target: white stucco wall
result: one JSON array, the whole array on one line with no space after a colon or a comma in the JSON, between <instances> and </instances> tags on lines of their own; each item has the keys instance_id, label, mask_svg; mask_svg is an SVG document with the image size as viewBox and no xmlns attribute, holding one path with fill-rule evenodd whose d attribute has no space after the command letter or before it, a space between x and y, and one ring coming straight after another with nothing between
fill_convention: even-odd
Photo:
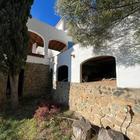
<instances>
[{"instance_id":1,"label":"white stucco wall","mask_svg":"<svg viewBox=\"0 0 140 140\"><path fill-rule=\"evenodd\" d=\"M84 61L94 57L102 56L94 53L93 47L90 46L85 48L81 48L81 46L77 44L72 48L58 55L58 62L57 67L64 65L67 65L69 68L69 76L68 78L69 82L75 82L80 83L81 79L81 65ZM121 88L140 88L140 65L138 64L130 66L120 65L120 63L116 61L116 68L117 78L116 76L117 82L117 86ZM108 56L112 56L110 55L105 55ZM74 55L75 57L72 56ZM117 58L116 59L117 61Z\"/></svg>"},{"instance_id":2,"label":"white stucco wall","mask_svg":"<svg viewBox=\"0 0 140 140\"><path fill-rule=\"evenodd\" d=\"M44 47L43 51L42 48L38 48L37 52L38 50L40 52L44 51L44 55L46 63L47 64L49 64L49 58L48 49L49 41L54 40L59 41L67 45L69 40L70 41L73 39L67 35L64 31L56 29L56 28L49 25L45 23L43 23L37 20L32 18L33 19L29 19L27 24L28 30L33 32L37 34L42 37L42 38L44 42ZM33 60L34 62L36 61L34 60ZM32 60L31 58L30 61Z\"/></svg>"},{"instance_id":3,"label":"white stucco wall","mask_svg":"<svg viewBox=\"0 0 140 140\"><path fill-rule=\"evenodd\" d=\"M140 88L140 65L136 64L137 65L126 67L122 66L118 66L117 69L117 83L118 87L125 88L127 87L132 88Z\"/></svg>"},{"instance_id":4,"label":"white stucco wall","mask_svg":"<svg viewBox=\"0 0 140 140\"><path fill-rule=\"evenodd\" d=\"M59 54L58 53L57 64L57 68L63 65L69 66L68 67L68 73L69 77L68 75L68 81L71 82L72 82L71 77L72 79L72 72L73 74L72 68L73 64L72 66L73 60L72 59L73 57L71 55L73 51L73 48L67 50L66 51ZM56 75L57 77L57 74Z\"/></svg>"},{"instance_id":5,"label":"white stucco wall","mask_svg":"<svg viewBox=\"0 0 140 140\"><path fill-rule=\"evenodd\" d=\"M52 68L53 72L53 81L54 81L58 80L56 79L56 75L57 71L56 73L57 69L57 56L60 52L54 50L48 49L48 59L50 67L51 70Z\"/></svg>"},{"instance_id":6,"label":"white stucco wall","mask_svg":"<svg viewBox=\"0 0 140 140\"><path fill-rule=\"evenodd\" d=\"M57 67L59 67L63 65L67 65L69 68L69 79L68 77L69 82L75 82L80 83L81 79L81 64L85 61L91 58L96 57L96 56L93 52L93 47L89 46L90 47L82 47L78 44L74 46L72 47L74 48L71 48L65 52L62 53L58 55L58 62Z\"/></svg>"},{"instance_id":7,"label":"white stucco wall","mask_svg":"<svg viewBox=\"0 0 140 140\"><path fill-rule=\"evenodd\" d=\"M27 25L28 25L29 30L30 30L41 35L44 40L45 44L45 59L39 58L28 57L27 61L37 63L43 63L50 64L50 66L54 71L54 81L57 81L57 68L63 65L67 65L69 67L68 71L69 75L68 80L70 82L80 82L81 78L81 67L81 63L91 58L99 56L114 56L116 60L117 83L118 88L119 87L126 88L140 88L140 46L138 42L134 39L135 30L131 23L127 23L122 25L121 24L116 27L112 30L112 39L108 41L106 41L103 47L94 49L97 46L82 47L78 44L74 45L73 47L66 51L61 53L50 50L48 52L48 45L50 40L57 40L62 42L66 44L67 46L68 42L72 40L72 38L68 36L67 35L64 31L58 30L57 29L46 24L40 22L34 19L30 19ZM58 28L63 26L64 25L59 24ZM51 62L52 57L53 58L53 62Z\"/></svg>"},{"instance_id":8,"label":"white stucco wall","mask_svg":"<svg viewBox=\"0 0 140 140\"><path fill-rule=\"evenodd\" d=\"M46 55L45 54L45 52L44 47L38 46L36 49L36 54Z\"/></svg>"},{"instance_id":9,"label":"white stucco wall","mask_svg":"<svg viewBox=\"0 0 140 140\"><path fill-rule=\"evenodd\" d=\"M65 28L65 24L63 19L59 19L61 20L56 24L55 28L56 26L56 29L61 30L63 30L64 32Z\"/></svg>"},{"instance_id":10,"label":"white stucco wall","mask_svg":"<svg viewBox=\"0 0 140 140\"><path fill-rule=\"evenodd\" d=\"M46 66L46 62L45 58L44 58L33 56L28 55L27 58L27 62L32 63L41 64L45 64Z\"/></svg>"},{"instance_id":11,"label":"white stucco wall","mask_svg":"<svg viewBox=\"0 0 140 140\"><path fill-rule=\"evenodd\" d=\"M67 45L68 41L73 39L70 38L72 37L70 37L63 31L57 29L45 23L43 23L35 19L29 19L27 25L29 30L34 32L40 35L41 35L44 40L45 44L46 42L45 47L49 47L46 45L48 45L47 43L51 40L57 40L61 42L62 42Z\"/></svg>"},{"instance_id":12,"label":"white stucco wall","mask_svg":"<svg viewBox=\"0 0 140 140\"><path fill-rule=\"evenodd\" d=\"M77 44L73 46L74 47L70 49L63 53L58 55L58 62L57 67L61 66L62 65L68 65L69 67L69 82L80 82L81 78L80 71L81 63L91 58L99 56L114 56L116 60L116 64L117 82L117 86L123 88L140 88L140 44L136 38L135 37L135 30L136 32L135 25L130 21L134 18L130 17L128 20L121 23L114 27L112 31L112 37L111 39L104 42L103 46L96 48L96 46L82 47L81 45ZM70 55L75 55L75 57L74 57Z\"/></svg>"}]
</instances>

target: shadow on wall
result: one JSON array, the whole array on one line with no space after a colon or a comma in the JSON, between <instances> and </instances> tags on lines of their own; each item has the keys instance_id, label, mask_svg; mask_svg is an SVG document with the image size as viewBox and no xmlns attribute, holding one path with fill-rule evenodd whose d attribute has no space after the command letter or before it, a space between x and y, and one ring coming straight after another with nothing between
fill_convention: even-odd
<instances>
[{"instance_id":1,"label":"shadow on wall","mask_svg":"<svg viewBox=\"0 0 140 140\"><path fill-rule=\"evenodd\" d=\"M68 82L57 82L56 85L56 89L53 89L53 100L58 103L63 104L64 104L64 105L69 107L69 99L70 87L70 83Z\"/></svg>"},{"instance_id":2,"label":"shadow on wall","mask_svg":"<svg viewBox=\"0 0 140 140\"><path fill-rule=\"evenodd\" d=\"M140 43L138 39L139 39L136 35L137 31L136 22L134 25L132 17L130 18L125 20L112 29L111 34L111 38L107 40L106 40L104 44L94 48L93 51L95 54L104 55L111 55L115 57L117 61L117 64L122 65L127 67L130 66L140 63ZM140 22L140 20L137 20L137 22Z\"/></svg>"},{"instance_id":3,"label":"shadow on wall","mask_svg":"<svg viewBox=\"0 0 140 140\"><path fill-rule=\"evenodd\" d=\"M56 78L57 82L56 80L56 85L55 90L53 87L53 90L54 100L66 105L67 107L69 104L69 99L70 85L72 74L72 59L75 59L74 55L72 54L73 52L73 48L71 45L70 49L68 45L68 47L69 49L67 50L63 53L63 52L58 55L57 63Z\"/></svg>"}]
</instances>

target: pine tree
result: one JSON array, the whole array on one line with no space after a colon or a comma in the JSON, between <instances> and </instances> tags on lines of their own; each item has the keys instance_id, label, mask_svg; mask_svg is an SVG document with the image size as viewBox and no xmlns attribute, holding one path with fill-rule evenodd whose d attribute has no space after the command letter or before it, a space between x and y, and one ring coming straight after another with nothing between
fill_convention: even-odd
<instances>
[{"instance_id":1,"label":"pine tree","mask_svg":"<svg viewBox=\"0 0 140 140\"><path fill-rule=\"evenodd\" d=\"M9 75L10 79L11 89L11 100L13 108L18 106L18 76L21 69L24 68L25 63L26 61L28 49L28 41L29 39L28 34L28 30L26 24L28 19L30 15L30 11L33 0L12 0L4 1L6 0L1 0L0 3L0 71L1 71L6 74Z\"/></svg>"},{"instance_id":2,"label":"pine tree","mask_svg":"<svg viewBox=\"0 0 140 140\"><path fill-rule=\"evenodd\" d=\"M79 42L85 45L88 45L99 44L106 39L110 37L110 29L114 27L114 26L130 16L134 16L135 17L133 21L134 22L139 26L139 22L136 21L139 20L140 10L140 0L57 0L56 8L58 13L66 20L69 30L70 35L74 38L76 42Z\"/></svg>"}]
</instances>

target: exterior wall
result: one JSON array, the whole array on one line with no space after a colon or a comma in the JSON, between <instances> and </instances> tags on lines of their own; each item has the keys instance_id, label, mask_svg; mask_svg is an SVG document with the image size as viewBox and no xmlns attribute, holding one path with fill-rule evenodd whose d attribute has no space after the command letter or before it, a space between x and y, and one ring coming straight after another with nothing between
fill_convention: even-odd
<instances>
[{"instance_id":1,"label":"exterior wall","mask_svg":"<svg viewBox=\"0 0 140 140\"><path fill-rule=\"evenodd\" d=\"M61 66L62 65L67 65L69 68L69 82L73 82L80 83L81 81L81 64L87 60L91 58L97 57L100 56L114 56L116 60L116 64L117 82L117 86L123 88L140 88L140 72L139 74L140 68L140 64L128 65L128 66L121 63L120 62L118 56L116 56L115 52L111 51L115 54L110 53L110 52L102 54L103 53L99 54L101 53L96 54L93 49L93 47L88 46L90 47L83 48L79 45L77 44L72 48L58 55L57 64L56 62L57 67Z\"/></svg>"},{"instance_id":2,"label":"exterior wall","mask_svg":"<svg viewBox=\"0 0 140 140\"><path fill-rule=\"evenodd\" d=\"M57 24L55 27L57 28L55 29L62 30L64 31L65 29L65 24L63 19L61 19Z\"/></svg>"},{"instance_id":3,"label":"exterior wall","mask_svg":"<svg viewBox=\"0 0 140 140\"><path fill-rule=\"evenodd\" d=\"M36 50L37 55L38 54L45 55L45 52L44 47L38 46Z\"/></svg>"},{"instance_id":4,"label":"exterior wall","mask_svg":"<svg viewBox=\"0 0 140 140\"><path fill-rule=\"evenodd\" d=\"M44 58L33 56L28 55L27 58L27 63L33 63L38 64L42 64L46 65L46 61L45 58Z\"/></svg>"},{"instance_id":5,"label":"exterior wall","mask_svg":"<svg viewBox=\"0 0 140 140\"><path fill-rule=\"evenodd\" d=\"M58 57L56 65L58 67L62 65L67 65L69 68L69 82L73 82L80 83L81 79L81 64L87 60L91 58L92 58L100 56L111 56L115 57L116 60L117 86L121 88L140 88L140 46L138 40L136 40L135 35L136 32L135 27L136 26L131 23L131 16L129 20L114 27L112 31L112 37L110 40L106 40L102 46L83 46L79 44L74 45L73 47L66 51L58 55Z\"/></svg>"},{"instance_id":6,"label":"exterior wall","mask_svg":"<svg viewBox=\"0 0 140 140\"><path fill-rule=\"evenodd\" d=\"M117 74L118 87L125 88L125 87L134 88L140 88L140 64L136 64L136 65L127 67L121 66L119 66L118 65L117 70L118 76Z\"/></svg>"},{"instance_id":7,"label":"exterior wall","mask_svg":"<svg viewBox=\"0 0 140 140\"><path fill-rule=\"evenodd\" d=\"M39 64L31 63L27 63L26 65L24 77L24 89L23 87L24 91L23 92L24 96L34 96L38 95L47 94L50 92L50 87L51 89L49 81L50 80L49 77L49 66L47 65Z\"/></svg>"},{"instance_id":8,"label":"exterior wall","mask_svg":"<svg viewBox=\"0 0 140 140\"><path fill-rule=\"evenodd\" d=\"M54 77L52 77L54 82L55 81L57 81L57 59L60 52L54 50L48 49L48 56L50 68L51 70L52 68L53 74L52 76ZM53 85L55 86L55 82L54 83Z\"/></svg>"},{"instance_id":9,"label":"exterior wall","mask_svg":"<svg viewBox=\"0 0 140 140\"><path fill-rule=\"evenodd\" d=\"M81 46L80 45L76 45L72 48L71 48L65 52L59 55L58 56L58 67L62 65L67 65L69 68L69 82L75 82L80 83L80 77L81 79L80 70L81 72L80 67L81 63L86 60L93 57L94 56L93 52L93 48L91 47L87 48L89 49L85 48L81 48ZM75 57L72 56L74 55Z\"/></svg>"},{"instance_id":10,"label":"exterior wall","mask_svg":"<svg viewBox=\"0 0 140 140\"><path fill-rule=\"evenodd\" d=\"M74 61L74 60L71 59L74 57L71 56L73 51L73 48L72 48L68 49L68 50L64 52L59 54L57 60L57 70L60 66L65 65L69 66L68 67L68 80L69 82L73 82L71 78L74 76L72 76L73 72L72 69ZM57 76L57 72L56 75L54 76ZM75 70L76 72L76 69Z\"/></svg>"},{"instance_id":11,"label":"exterior wall","mask_svg":"<svg viewBox=\"0 0 140 140\"><path fill-rule=\"evenodd\" d=\"M93 46L83 47L82 48L80 44L73 45L75 46L61 53L56 56L53 55L54 62L51 63L50 58L48 52L48 45L50 40L57 40L62 42L66 44L67 46L69 40L70 41L73 39L67 35L64 31L55 29L61 27L64 23L62 19L56 26L56 28L52 27L46 24L40 22L34 19L30 19L27 24L29 30L34 32L38 34L44 39L45 49L45 58L44 60L39 58L28 57L27 62L36 63L46 64L48 65L49 64L54 71L54 79L53 77L54 84L57 80L57 69L59 66L66 65L69 67L69 79L68 77L69 82L75 82L80 83L81 79L81 64L88 59L100 56L114 56L116 59L117 82L117 87L127 88L140 88L140 74L139 72L140 68L140 64L138 63L140 59L140 46L138 42L134 39L135 32L134 27L131 22L131 20L132 16L126 23L120 24L112 30L112 39L104 43L104 46L97 48L99 47Z\"/></svg>"},{"instance_id":12,"label":"exterior wall","mask_svg":"<svg viewBox=\"0 0 140 140\"><path fill-rule=\"evenodd\" d=\"M44 39L45 37L47 41L50 40L57 40L66 44L67 44L68 41L71 40L71 37L70 37L63 31L58 30L55 28L47 24L42 23L34 19L30 19L28 22L28 25L27 23L29 30L31 30L36 31L43 36L44 36Z\"/></svg>"},{"instance_id":13,"label":"exterior wall","mask_svg":"<svg viewBox=\"0 0 140 140\"><path fill-rule=\"evenodd\" d=\"M33 19L29 19L27 24L28 28L28 30L36 33L42 37L44 41L45 53L46 64L48 64L49 63L48 58L48 49L49 41L54 40L56 40L62 42L67 45L69 40L70 41L73 39L67 35L64 31L60 30L57 29L47 24L40 22L37 20Z\"/></svg>"},{"instance_id":14,"label":"exterior wall","mask_svg":"<svg viewBox=\"0 0 140 140\"><path fill-rule=\"evenodd\" d=\"M67 106L68 104L69 106L69 96L70 92L71 84L67 82L57 82L56 89L57 90L53 91L53 100L57 102L57 103L61 103Z\"/></svg>"},{"instance_id":15,"label":"exterior wall","mask_svg":"<svg viewBox=\"0 0 140 140\"><path fill-rule=\"evenodd\" d=\"M105 83L101 82L93 83L83 83L79 84L73 83L58 83L56 92L54 95L55 99L59 100L60 103L68 103L69 105L70 110L71 110L75 111L83 116L91 122L96 125L101 126L101 121L104 127L109 126L113 129L120 131L121 131L125 134L132 140L139 140L140 134L140 88L139 90L129 89L117 89L114 85L114 83L109 83L105 81Z\"/></svg>"}]
</instances>

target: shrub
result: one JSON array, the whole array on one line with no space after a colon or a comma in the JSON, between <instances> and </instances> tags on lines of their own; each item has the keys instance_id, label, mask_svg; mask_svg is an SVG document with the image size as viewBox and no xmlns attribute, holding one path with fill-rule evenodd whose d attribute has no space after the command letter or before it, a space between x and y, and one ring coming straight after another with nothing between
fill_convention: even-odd
<instances>
[{"instance_id":1,"label":"shrub","mask_svg":"<svg viewBox=\"0 0 140 140\"><path fill-rule=\"evenodd\" d=\"M42 121L46 120L46 119L51 117L51 116L60 112L60 107L57 105L52 104L48 103L41 103L41 104L35 112L34 117L37 121Z\"/></svg>"}]
</instances>

